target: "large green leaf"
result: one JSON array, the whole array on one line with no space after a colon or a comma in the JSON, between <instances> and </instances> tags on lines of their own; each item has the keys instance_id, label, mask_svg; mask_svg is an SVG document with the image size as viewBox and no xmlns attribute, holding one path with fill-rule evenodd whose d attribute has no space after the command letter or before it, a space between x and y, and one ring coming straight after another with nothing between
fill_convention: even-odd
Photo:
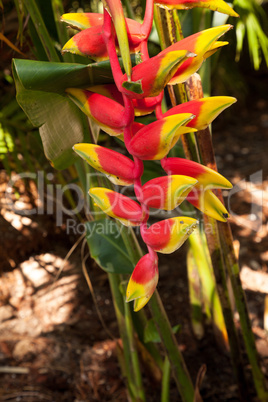
<instances>
[{"instance_id":1,"label":"large green leaf","mask_svg":"<svg viewBox=\"0 0 268 402\"><path fill-rule=\"evenodd\" d=\"M15 59L13 61L13 73L15 77L25 89L32 90L40 90L42 91L63 94L66 88L71 87L87 87L87 86L114 82L113 81L112 74L109 61L100 62L86 65L82 64L74 63L49 62L41 61Z\"/></svg>"},{"instance_id":2,"label":"large green leaf","mask_svg":"<svg viewBox=\"0 0 268 402\"><path fill-rule=\"evenodd\" d=\"M74 161L76 157L72 150L72 146L78 142L87 142L90 140L87 119L83 113L65 96L65 88L72 86L77 87L112 82L112 77L109 63L97 63L90 65L85 65L66 63L54 63L15 59L13 62L13 73L16 85L18 102L34 126L39 127L40 135L42 139L45 154L55 168L59 169L63 169L71 165Z\"/></svg>"},{"instance_id":3,"label":"large green leaf","mask_svg":"<svg viewBox=\"0 0 268 402\"><path fill-rule=\"evenodd\" d=\"M110 83L114 82L109 61L105 61L91 64L65 63L14 59L12 66L17 92L17 100L20 105L34 126L38 127L46 156L54 167L58 169L63 169L71 165L75 161L76 157L72 150L72 146L78 142L90 142L88 122L86 116L69 99L65 94L65 89L70 87L81 88L93 85ZM133 60L134 64L136 60L134 56ZM122 65L120 58L119 61Z\"/></svg>"},{"instance_id":4,"label":"large green leaf","mask_svg":"<svg viewBox=\"0 0 268 402\"><path fill-rule=\"evenodd\" d=\"M90 251L91 256L101 268L110 273L123 274L131 274L133 270L134 266L126 250L123 240L121 236L119 227L115 221L108 219L104 219L86 223L86 236Z\"/></svg>"}]
</instances>

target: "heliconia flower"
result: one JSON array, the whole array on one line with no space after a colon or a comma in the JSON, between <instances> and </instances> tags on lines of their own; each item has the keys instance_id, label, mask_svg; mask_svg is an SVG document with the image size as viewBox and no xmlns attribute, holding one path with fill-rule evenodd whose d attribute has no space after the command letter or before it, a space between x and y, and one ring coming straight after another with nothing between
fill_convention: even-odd
<instances>
[{"instance_id":1,"label":"heliconia flower","mask_svg":"<svg viewBox=\"0 0 268 402\"><path fill-rule=\"evenodd\" d=\"M161 164L166 173L173 175L186 175L194 178L198 180L198 183L195 188L199 188L203 190L220 188L223 189L232 189L232 184L228 180L216 171L194 161L186 159L174 157L170 157L163 160Z\"/></svg>"},{"instance_id":2,"label":"heliconia flower","mask_svg":"<svg viewBox=\"0 0 268 402\"><path fill-rule=\"evenodd\" d=\"M225 207L218 198L213 192L212 190L201 191L200 189L196 188L188 194L187 199L190 203L205 214L219 221L226 222L229 216L228 212Z\"/></svg>"},{"instance_id":3,"label":"heliconia flower","mask_svg":"<svg viewBox=\"0 0 268 402\"><path fill-rule=\"evenodd\" d=\"M104 212L111 217L117 219L126 226L138 226L141 224L144 217L144 214L140 205L136 202L128 197L116 192L106 188L98 187L89 189L89 195L93 198L95 202L99 207Z\"/></svg>"},{"instance_id":4,"label":"heliconia flower","mask_svg":"<svg viewBox=\"0 0 268 402\"><path fill-rule=\"evenodd\" d=\"M142 129L137 132L130 142L129 147L129 151L138 158L144 160L159 160L165 157L171 148L177 141L182 132L187 132L187 127L183 127L181 132L181 126L186 124L194 116L189 113L176 115L170 116L163 118L143 127Z\"/></svg>"},{"instance_id":5,"label":"heliconia flower","mask_svg":"<svg viewBox=\"0 0 268 402\"><path fill-rule=\"evenodd\" d=\"M160 221L155 223L145 230L141 231L142 237L145 243L149 246L155 251L162 253L167 254L171 253L178 249L182 245L197 226L198 222L197 220L192 218L186 217L176 217Z\"/></svg>"},{"instance_id":6,"label":"heliconia flower","mask_svg":"<svg viewBox=\"0 0 268 402\"><path fill-rule=\"evenodd\" d=\"M134 169L135 167L134 162L127 157L117 152L98 145L86 143L78 143L80 144L75 144L73 148L75 152L89 163L92 167L101 172L105 174L112 183L119 185L129 185L133 184L134 180Z\"/></svg>"},{"instance_id":7,"label":"heliconia flower","mask_svg":"<svg viewBox=\"0 0 268 402\"><path fill-rule=\"evenodd\" d=\"M83 30L92 27L92 26L103 25L103 14L99 13L66 13L61 16L61 21L67 23L72 27L79 30Z\"/></svg>"},{"instance_id":8,"label":"heliconia flower","mask_svg":"<svg viewBox=\"0 0 268 402\"><path fill-rule=\"evenodd\" d=\"M158 263L157 256L154 258L148 254L146 254L139 260L132 274L127 287L126 296L126 301L129 302L134 300L134 311L138 311L145 306L153 294L156 288L158 281L159 276L158 271Z\"/></svg>"},{"instance_id":9,"label":"heliconia flower","mask_svg":"<svg viewBox=\"0 0 268 402\"><path fill-rule=\"evenodd\" d=\"M226 3L222 0L166 0L155 0L155 4L170 9L190 9L196 7L207 8L211 10L226 14L234 17L238 17L239 15Z\"/></svg>"},{"instance_id":10,"label":"heliconia flower","mask_svg":"<svg viewBox=\"0 0 268 402\"><path fill-rule=\"evenodd\" d=\"M190 52L197 55L195 57L186 59L184 62L179 65L175 74L173 74L169 81L170 85L181 83L185 81L200 68L204 60L209 56L216 51L217 48L222 46L223 42L217 42L217 39L233 27L228 24L225 25L219 26L207 29L192 35L183 39L168 47L158 54L158 58L159 57L172 51L176 51L186 49Z\"/></svg>"},{"instance_id":11,"label":"heliconia flower","mask_svg":"<svg viewBox=\"0 0 268 402\"><path fill-rule=\"evenodd\" d=\"M192 113L196 116L186 124L188 125L186 126L195 128L198 130L202 130L206 128L221 112L237 101L234 97L224 96L213 96L215 97L210 97L198 99L183 103L172 108L165 113L164 113L163 117L170 116L174 114L181 113Z\"/></svg>"},{"instance_id":12,"label":"heliconia flower","mask_svg":"<svg viewBox=\"0 0 268 402\"><path fill-rule=\"evenodd\" d=\"M103 14L99 13L66 13L61 16L61 21L68 23L70 26L79 30L84 30L94 26L103 26ZM126 26L127 32L130 48L134 49L139 46L141 42L147 38L142 28L142 24L135 20L126 17Z\"/></svg>"},{"instance_id":13,"label":"heliconia flower","mask_svg":"<svg viewBox=\"0 0 268 402\"><path fill-rule=\"evenodd\" d=\"M73 88L67 88L66 91L68 95L81 110L98 124L102 130L113 136L117 136L123 133L123 130L126 125L125 114L125 108L120 104L105 96L85 90L81 89Z\"/></svg>"},{"instance_id":14,"label":"heliconia flower","mask_svg":"<svg viewBox=\"0 0 268 402\"><path fill-rule=\"evenodd\" d=\"M162 95L159 95L155 97L149 97L141 99L132 99L134 108L135 116L143 116L152 113L155 109L156 106L159 102L159 97Z\"/></svg>"},{"instance_id":15,"label":"heliconia flower","mask_svg":"<svg viewBox=\"0 0 268 402\"><path fill-rule=\"evenodd\" d=\"M155 97L151 97L140 99L132 99L135 113L135 116L141 116L146 115L151 113L155 110L155 106L161 101L162 94ZM123 99L122 94L117 88L115 84L105 84L101 85L97 85L86 88L84 88L92 92L101 94L123 105L124 103Z\"/></svg>"},{"instance_id":16,"label":"heliconia flower","mask_svg":"<svg viewBox=\"0 0 268 402\"><path fill-rule=\"evenodd\" d=\"M96 61L100 61L108 59L108 54L105 43L101 25L97 25L82 31L74 35L64 46L61 51L63 53L68 52L79 55L89 57Z\"/></svg>"},{"instance_id":17,"label":"heliconia flower","mask_svg":"<svg viewBox=\"0 0 268 402\"><path fill-rule=\"evenodd\" d=\"M187 176L179 175L170 175L156 178L149 181L142 186L142 202L147 205L147 207L157 208L158 209L171 210L177 207L185 198L197 183L196 179Z\"/></svg>"},{"instance_id":18,"label":"heliconia flower","mask_svg":"<svg viewBox=\"0 0 268 402\"><path fill-rule=\"evenodd\" d=\"M85 88L86 90L102 95L119 103L124 106L124 102L122 94L117 88L115 84L99 84L101 85L96 85Z\"/></svg>"},{"instance_id":19,"label":"heliconia flower","mask_svg":"<svg viewBox=\"0 0 268 402\"><path fill-rule=\"evenodd\" d=\"M96 61L100 61L108 59L108 54L105 43L101 25L97 25L81 31L74 35L64 46L61 51L62 53L69 52L75 54L92 58ZM135 53L139 52L140 48L139 43L137 45L134 38L130 38L130 52ZM118 50L118 45L116 42L117 46L117 52Z\"/></svg>"},{"instance_id":20,"label":"heliconia flower","mask_svg":"<svg viewBox=\"0 0 268 402\"><path fill-rule=\"evenodd\" d=\"M147 97L157 96L161 93L165 86L171 79L177 70L180 64L189 57L194 56L186 50L180 50L178 51L173 51L162 53L147 60L137 65L132 69L131 82L128 83L126 73L122 78L121 82L122 88L122 92L131 98L140 99ZM133 93L132 88L133 83L140 83L142 87L142 93Z\"/></svg>"},{"instance_id":21,"label":"heliconia flower","mask_svg":"<svg viewBox=\"0 0 268 402\"><path fill-rule=\"evenodd\" d=\"M124 68L129 81L131 76L132 66L130 56L129 42L127 32L126 23L125 19L122 5L121 0L103 0L104 7L112 18L112 19L116 33L117 38L124 67ZM105 28L105 18L104 20L104 30Z\"/></svg>"}]
</instances>

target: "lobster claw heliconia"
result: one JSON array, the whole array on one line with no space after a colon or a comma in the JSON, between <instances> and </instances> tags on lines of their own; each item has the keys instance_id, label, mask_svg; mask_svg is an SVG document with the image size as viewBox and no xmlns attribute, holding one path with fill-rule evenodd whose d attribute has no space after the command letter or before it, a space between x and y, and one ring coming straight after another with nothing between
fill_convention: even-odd
<instances>
[{"instance_id":1,"label":"lobster claw heliconia","mask_svg":"<svg viewBox=\"0 0 268 402\"><path fill-rule=\"evenodd\" d=\"M144 127L136 133L130 142L129 149L133 155L142 160L159 160L165 157L177 141L182 133L192 131L191 128L184 127L194 116L188 112L175 115L169 116L154 122Z\"/></svg>"},{"instance_id":2,"label":"lobster claw heliconia","mask_svg":"<svg viewBox=\"0 0 268 402\"><path fill-rule=\"evenodd\" d=\"M154 251L159 252L164 254L168 254L173 252L179 248L185 242L189 236L197 226L198 222L197 220L189 217L182 216L166 219L155 223L148 228L141 231L142 237L145 243L151 247Z\"/></svg>"},{"instance_id":3,"label":"lobster claw heliconia","mask_svg":"<svg viewBox=\"0 0 268 402\"><path fill-rule=\"evenodd\" d=\"M187 199L191 204L205 214L209 216L214 219L224 222L226 222L229 214L225 207L219 199L213 192L212 190L201 191L200 189L196 188L188 194Z\"/></svg>"},{"instance_id":4,"label":"lobster claw heliconia","mask_svg":"<svg viewBox=\"0 0 268 402\"><path fill-rule=\"evenodd\" d=\"M166 173L173 175L186 175L194 178L198 180L198 185L197 183L196 188L203 190L220 188L221 189L231 189L232 185L226 178L214 170L207 167L194 161L182 158L175 157L171 157L165 159L161 161L161 164Z\"/></svg>"},{"instance_id":5,"label":"lobster claw heliconia","mask_svg":"<svg viewBox=\"0 0 268 402\"><path fill-rule=\"evenodd\" d=\"M173 9L178 9L180 10L185 9L189 9L197 7L203 8L207 8L213 11L217 11L221 13L229 15L234 17L238 17L239 16L227 3L222 0L155 0L155 4L159 5L166 8Z\"/></svg>"},{"instance_id":6,"label":"lobster claw heliconia","mask_svg":"<svg viewBox=\"0 0 268 402\"><path fill-rule=\"evenodd\" d=\"M217 197L210 189L231 189L232 185L226 178L214 170L193 161L181 158L167 158L161 161L162 168L169 174L174 175L187 175L198 180L198 182L195 187L187 196L187 200L198 209L207 215L217 220L226 222L229 215L225 207Z\"/></svg>"},{"instance_id":7,"label":"lobster claw heliconia","mask_svg":"<svg viewBox=\"0 0 268 402\"><path fill-rule=\"evenodd\" d=\"M162 91L166 85L171 79L178 69L179 65L183 63L188 57L193 57L194 55L185 50L175 50L173 51L165 52L151 58L137 65L132 69L131 82L127 82L127 76L125 73L121 80L122 92L131 98L140 99L147 97L158 96ZM132 83L140 83L142 88L142 93L137 93L132 90Z\"/></svg>"},{"instance_id":8,"label":"lobster claw heliconia","mask_svg":"<svg viewBox=\"0 0 268 402\"><path fill-rule=\"evenodd\" d=\"M149 254L146 254L140 259L135 267L127 286L126 297L127 302L134 300L134 311L138 311L146 305L153 294L156 288L158 281L159 276L158 271L158 262L157 255L154 257Z\"/></svg>"},{"instance_id":9,"label":"lobster claw heliconia","mask_svg":"<svg viewBox=\"0 0 268 402\"><path fill-rule=\"evenodd\" d=\"M66 13L61 16L61 20L69 25L74 28L80 30L84 30L94 26L102 26L104 21L103 14L99 13ZM130 50L136 49L141 42L147 38L142 29L142 25L137 21L126 17L126 25L129 44L130 46Z\"/></svg>"},{"instance_id":10,"label":"lobster claw heliconia","mask_svg":"<svg viewBox=\"0 0 268 402\"><path fill-rule=\"evenodd\" d=\"M176 106L170 109L162 115L163 117L170 116L174 114L181 113L192 113L195 117L190 121L187 124L188 127L192 127L198 130L203 130L208 127L219 114L224 110L230 106L237 101L236 98L227 96L214 96L212 97L202 98L183 103Z\"/></svg>"},{"instance_id":11,"label":"lobster claw heliconia","mask_svg":"<svg viewBox=\"0 0 268 402\"><path fill-rule=\"evenodd\" d=\"M150 97L139 99L134 99L132 100L135 112L135 116L141 116L149 114L154 111L157 104L161 103L163 96L163 92L161 94L155 97ZM89 91L100 94L109 98L123 105L124 104L122 94L117 88L115 84L104 84L102 85L97 85L86 88Z\"/></svg>"},{"instance_id":12,"label":"lobster claw heliconia","mask_svg":"<svg viewBox=\"0 0 268 402\"><path fill-rule=\"evenodd\" d=\"M147 207L152 208L168 210L172 210L178 206L182 202L197 183L196 179L187 176L179 175L170 175L156 178L149 181L142 186L142 199L143 203L147 205Z\"/></svg>"},{"instance_id":13,"label":"lobster claw heliconia","mask_svg":"<svg viewBox=\"0 0 268 402\"><path fill-rule=\"evenodd\" d=\"M123 133L124 128L126 125L125 115L126 117L125 109L123 105L103 95L86 90L74 88L67 88L66 91L71 100L89 117L97 123L104 131L113 136L118 136Z\"/></svg>"},{"instance_id":14,"label":"lobster claw heliconia","mask_svg":"<svg viewBox=\"0 0 268 402\"><path fill-rule=\"evenodd\" d=\"M136 202L128 197L114 191L110 190L106 188L98 187L94 187L89 190L89 195L93 198L95 202L99 207L104 212L110 217L118 219L123 225L128 226L138 226L142 223L144 216L141 206Z\"/></svg>"},{"instance_id":15,"label":"lobster claw heliconia","mask_svg":"<svg viewBox=\"0 0 268 402\"><path fill-rule=\"evenodd\" d=\"M111 182L117 185L130 185L134 183L134 172L135 166L133 161L127 157L117 152L98 145L86 143L78 143L80 144L75 144L73 148L76 153L85 160L87 161L87 163L97 170L105 174Z\"/></svg>"},{"instance_id":16,"label":"lobster claw heliconia","mask_svg":"<svg viewBox=\"0 0 268 402\"><path fill-rule=\"evenodd\" d=\"M199 32L183 39L168 47L158 54L158 57L166 54L173 51L179 51L183 49L187 49L191 54L195 54L196 57L189 58L179 65L176 71L169 80L169 84L174 85L185 81L200 68L203 62L206 58L210 56L217 51L217 49L229 43L227 42L220 42L216 40L220 37L233 27L227 23L226 25L219 26L207 29Z\"/></svg>"}]
</instances>

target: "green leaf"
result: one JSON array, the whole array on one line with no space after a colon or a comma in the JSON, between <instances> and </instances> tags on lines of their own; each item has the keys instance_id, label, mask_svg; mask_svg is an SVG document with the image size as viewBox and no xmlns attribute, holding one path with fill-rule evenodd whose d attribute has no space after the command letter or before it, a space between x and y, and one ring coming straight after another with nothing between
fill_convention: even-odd
<instances>
[{"instance_id":1,"label":"green leaf","mask_svg":"<svg viewBox=\"0 0 268 402\"><path fill-rule=\"evenodd\" d=\"M37 61L15 59L13 62L13 74L15 81L17 92L17 101L24 111L34 126L38 127L46 156L56 169L64 169L74 163L76 157L71 147L78 142L90 142L89 130L86 117L65 95L65 89L71 85L77 87L106 82L113 82L109 63L98 63L86 66L78 64L64 63L41 62Z\"/></svg>"},{"instance_id":2,"label":"green leaf","mask_svg":"<svg viewBox=\"0 0 268 402\"><path fill-rule=\"evenodd\" d=\"M17 79L24 88L30 90L37 90L62 94L64 94L65 88L76 87L74 88L85 87L92 85L105 84L114 82L113 79L109 61L85 65L74 63L64 63L36 61L19 59L13 59L13 73L15 73Z\"/></svg>"},{"instance_id":3,"label":"green leaf","mask_svg":"<svg viewBox=\"0 0 268 402\"><path fill-rule=\"evenodd\" d=\"M137 82L129 81L125 81L122 83L122 87L134 93L138 94L142 94L143 92L142 88L141 81L135 81Z\"/></svg>"},{"instance_id":4,"label":"green leaf","mask_svg":"<svg viewBox=\"0 0 268 402\"><path fill-rule=\"evenodd\" d=\"M142 184L144 184L148 181L157 177L163 176L166 175L159 162L158 164L157 161L144 161L144 171L142 177Z\"/></svg>"},{"instance_id":5,"label":"green leaf","mask_svg":"<svg viewBox=\"0 0 268 402\"><path fill-rule=\"evenodd\" d=\"M150 342L159 343L161 342L161 339L158 331L153 319L150 319L147 323L144 330L144 342L146 343ZM175 334L180 330L181 326L182 325L177 325L172 328L172 332Z\"/></svg>"},{"instance_id":6,"label":"green leaf","mask_svg":"<svg viewBox=\"0 0 268 402\"><path fill-rule=\"evenodd\" d=\"M103 270L110 273L123 274L131 274L133 270L134 266L126 250L120 231L119 227L115 221L108 219L103 219L86 223L86 236L90 251L91 256Z\"/></svg>"}]
</instances>

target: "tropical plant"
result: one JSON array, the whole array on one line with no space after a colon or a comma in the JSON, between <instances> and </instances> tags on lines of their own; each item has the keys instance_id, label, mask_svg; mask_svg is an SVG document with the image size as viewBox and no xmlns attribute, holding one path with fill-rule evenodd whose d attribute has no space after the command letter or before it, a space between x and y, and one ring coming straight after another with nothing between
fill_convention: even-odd
<instances>
[{"instance_id":1,"label":"tropical plant","mask_svg":"<svg viewBox=\"0 0 268 402\"><path fill-rule=\"evenodd\" d=\"M265 401L268 397L259 363L244 296L239 277L239 269L234 252L227 211L223 204L221 189L231 188L231 183L217 172L209 127L213 120L236 100L228 96L204 97L200 79L196 72L206 59L227 43L217 40L232 27L228 24L212 27L183 38L177 10L199 7L217 11L236 17L236 12L222 0L187 1L179 0L147 0L143 22L125 18L121 0L103 0L103 13L64 13L62 3L56 0L51 1L57 38L62 45L63 61L49 33L37 3L31 0L24 0L25 11L30 15L32 35L42 61L14 59L13 71L19 103L34 126L38 127L46 156L55 168L60 169L75 165L83 188L91 196L89 221L85 225L90 254L108 274L123 347L120 363L126 377L130 400L145 400L135 331L162 376L162 400L167 402L169 377L172 372L182 399L186 401L200 400L199 390L194 387L156 288L158 281L158 253L172 254L190 236L188 263L191 303L205 307L206 315L212 320L221 344L230 349L234 372L242 401L247 399L247 391L241 350L228 291L226 273L230 278L241 324L242 333L259 399ZM204 220L199 212L200 234L197 219L189 216L169 217L148 226L151 208L172 211L186 198L196 208L204 213ZM162 51L153 57L149 57L148 42L154 18ZM108 144L120 143L120 152L98 144L99 130L94 129L96 125L111 137ZM132 227L138 227L148 251L143 256ZM153 341L157 330L166 351L165 362ZM193 270L198 273L203 290L201 296L192 285ZM202 336L202 323L196 314L192 323L198 336ZM79 31L70 40L62 21ZM172 107L167 110L164 91L168 87ZM186 158L178 157L177 144L180 138ZM147 161L156 165L151 176L146 171ZM152 322L142 309L148 302L152 317ZM117 222L110 225L101 210ZM122 186L127 195L115 190L113 185ZM135 316L127 303L134 300ZM93 169L105 174L96 179ZM153 111L155 115L149 123L146 116ZM132 274L126 287L126 274ZM193 208L188 206L188 215L193 214ZM87 278L83 257L83 269ZM84 161L78 160L77 153Z\"/></svg>"}]
</instances>

